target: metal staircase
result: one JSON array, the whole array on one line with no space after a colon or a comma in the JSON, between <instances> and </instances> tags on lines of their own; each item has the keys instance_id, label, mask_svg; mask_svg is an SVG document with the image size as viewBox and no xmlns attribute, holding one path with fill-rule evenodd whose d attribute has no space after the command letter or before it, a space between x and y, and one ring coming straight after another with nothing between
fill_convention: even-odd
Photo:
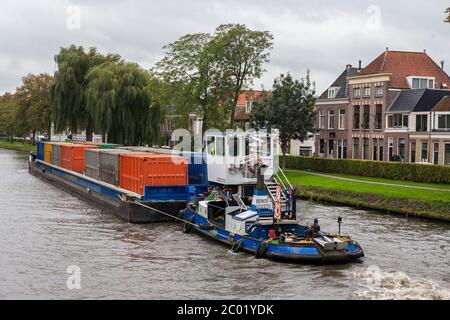
<instances>
[{"instance_id":1,"label":"metal staircase","mask_svg":"<svg viewBox=\"0 0 450 320\"><path fill-rule=\"evenodd\" d=\"M277 186L280 186L280 191L281 212L291 212L295 217L295 190L292 185L287 178L285 174L281 168L277 172L272 178L272 180L266 181L266 188L271 198L272 202L275 207L276 203L276 196Z\"/></svg>"}]
</instances>

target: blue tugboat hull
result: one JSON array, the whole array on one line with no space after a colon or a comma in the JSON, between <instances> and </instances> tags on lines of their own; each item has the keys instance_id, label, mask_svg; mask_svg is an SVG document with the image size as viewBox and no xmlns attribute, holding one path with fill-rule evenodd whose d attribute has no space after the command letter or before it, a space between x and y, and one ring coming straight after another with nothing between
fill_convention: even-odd
<instances>
[{"instance_id":1,"label":"blue tugboat hull","mask_svg":"<svg viewBox=\"0 0 450 320\"><path fill-rule=\"evenodd\" d=\"M264 240L233 234L223 228L210 224L208 220L193 211L187 210L184 213L184 219L191 222L199 227L192 226L194 230L202 235L220 242L230 247L234 245L238 242L242 242L240 250L254 254L259 258L266 258L279 261L283 261L307 264L332 264L347 263L358 259L364 257L364 252L358 243L353 241L348 244L347 250L331 251L323 251L318 244L302 245L278 244L268 243ZM262 253L261 246L266 246ZM202 228L202 226L209 226L209 228Z\"/></svg>"}]
</instances>

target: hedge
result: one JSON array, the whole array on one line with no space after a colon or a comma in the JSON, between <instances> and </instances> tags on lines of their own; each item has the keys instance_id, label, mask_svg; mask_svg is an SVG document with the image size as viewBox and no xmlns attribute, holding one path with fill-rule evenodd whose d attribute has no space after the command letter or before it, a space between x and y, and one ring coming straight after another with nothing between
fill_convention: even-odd
<instances>
[{"instance_id":1,"label":"hedge","mask_svg":"<svg viewBox=\"0 0 450 320\"><path fill-rule=\"evenodd\" d=\"M291 169L304 170L308 170L325 173L340 173L352 175L379 178L410 181L426 183L450 184L450 166L431 165L397 162L387 162L360 160L338 159L317 158L309 157L286 156L286 168Z\"/></svg>"}]
</instances>

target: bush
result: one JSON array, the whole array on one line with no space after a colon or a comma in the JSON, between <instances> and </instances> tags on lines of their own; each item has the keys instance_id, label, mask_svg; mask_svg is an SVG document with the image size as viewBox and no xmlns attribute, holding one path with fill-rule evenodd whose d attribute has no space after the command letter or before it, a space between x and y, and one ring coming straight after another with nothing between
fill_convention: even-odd
<instances>
[{"instance_id":1,"label":"bush","mask_svg":"<svg viewBox=\"0 0 450 320\"><path fill-rule=\"evenodd\" d=\"M308 157L286 156L286 168L301 170L309 170L317 172L330 173L340 173L352 175L379 178L410 181L426 183L450 184L450 166L430 165L396 162L386 162L359 160L337 159L316 158Z\"/></svg>"}]
</instances>

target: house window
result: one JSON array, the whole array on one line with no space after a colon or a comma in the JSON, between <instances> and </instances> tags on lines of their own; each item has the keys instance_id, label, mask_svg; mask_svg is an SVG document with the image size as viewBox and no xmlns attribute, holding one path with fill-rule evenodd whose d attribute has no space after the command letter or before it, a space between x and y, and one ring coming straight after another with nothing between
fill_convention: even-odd
<instances>
[{"instance_id":1,"label":"house window","mask_svg":"<svg viewBox=\"0 0 450 320\"><path fill-rule=\"evenodd\" d=\"M370 97L371 93L371 88L369 87L365 87L364 90L364 97Z\"/></svg>"},{"instance_id":2,"label":"house window","mask_svg":"<svg viewBox=\"0 0 450 320\"><path fill-rule=\"evenodd\" d=\"M428 115L416 115L416 131L419 132L426 132L428 131L427 127Z\"/></svg>"},{"instance_id":3,"label":"house window","mask_svg":"<svg viewBox=\"0 0 450 320\"><path fill-rule=\"evenodd\" d=\"M428 143L422 143L421 154L421 162L428 162Z\"/></svg>"},{"instance_id":4,"label":"house window","mask_svg":"<svg viewBox=\"0 0 450 320\"><path fill-rule=\"evenodd\" d=\"M340 130L344 130L345 128L345 109L339 109L339 128Z\"/></svg>"},{"instance_id":5,"label":"house window","mask_svg":"<svg viewBox=\"0 0 450 320\"><path fill-rule=\"evenodd\" d=\"M354 106L353 121L353 129L355 129L359 130L360 128L360 106Z\"/></svg>"},{"instance_id":6,"label":"house window","mask_svg":"<svg viewBox=\"0 0 450 320\"><path fill-rule=\"evenodd\" d=\"M338 158L341 159L346 159L347 157L347 140L338 140Z\"/></svg>"},{"instance_id":7,"label":"house window","mask_svg":"<svg viewBox=\"0 0 450 320\"><path fill-rule=\"evenodd\" d=\"M334 99L337 95L338 92L340 88L338 87L332 87L328 89L328 99Z\"/></svg>"},{"instance_id":8,"label":"house window","mask_svg":"<svg viewBox=\"0 0 450 320\"><path fill-rule=\"evenodd\" d=\"M355 88L354 91L354 98L360 98L361 96L361 89L359 88Z\"/></svg>"},{"instance_id":9,"label":"house window","mask_svg":"<svg viewBox=\"0 0 450 320\"><path fill-rule=\"evenodd\" d=\"M399 138L398 141L398 154L402 159L403 161L405 158L405 139L403 138Z\"/></svg>"},{"instance_id":10,"label":"house window","mask_svg":"<svg viewBox=\"0 0 450 320\"><path fill-rule=\"evenodd\" d=\"M370 125L370 105L364 105L363 123L363 129L368 130Z\"/></svg>"},{"instance_id":11,"label":"house window","mask_svg":"<svg viewBox=\"0 0 450 320\"><path fill-rule=\"evenodd\" d=\"M438 129L443 130L450 130L450 114L446 115L439 115L438 118Z\"/></svg>"},{"instance_id":12,"label":"house window","mask_svg":"<svg viewBox=\"0 0 450 320\"><path fill-rule=\"evenodd\" d=\"M415 77L416 78L412 78L412 89L428 89L426 88L433 89L434 87L434 79L427 78L423 78Z\"/></svg>"},{"instance_id":13,"label":"house window","mask_svg":"<svg viewBox=\"0 0 450 320\"><path fill-rule=\"evenodd\" d=\"M388 117L388 123L387 127L390 128L407 128L408 126L408 115L398 114L389 114Z\"/></svg>"},{"instance_id":14,"label":"house window","mask_svg":"<svg viewBox=\"0 0 450 320\"><path fill-rule=\"evenodd\" d=\"M353 138L353 157L354 159L358 159L359 157L359 138Z\"/></svg>"},{"instance_id":15,"label":"house window","mask_svg":"<svg viewBox=\"0 0 450 320\"><path fill-rule=\"evenodd\" d=\"M325 141L324 139L320 139L319 146L319 152L322 156L325 152Z\"/></svg>"},{"instance_id":16,"label":"house window","mask_svg":"<svg viewBox=\"0 0 450 320\"><path fill-rule=\"evenodd\" d=\"M416 161L416 142L411 142L411 147L410 158L410 162L415 163Z\"/></svg>"},{"instance_id":17,"label":"house window","mask_svg":"<svg viewBox=\"0 0 450 320\"><path fill-rule=\"evenodd\" d=\"M392 161L393 155L393 138L391 137L389 138L388 139L388 152L389 152L388 156L388 160L391 161Z\"/></svg>"},{"instance_id":18,"label":"house window","mask_svg":"<svg viewBox=\"0 0 450 320\"><path fill-rule=\"evenodd\" d=\"M378 104L376 106L375 124L375 129L380 130L382 129L382 105Z\"/></svg>"},{"instance_id":19,"label":"house window","mask_svg":"<svg viewBox=\"0 0 450 320\"><path fill-rule=\"evenodd\" d=\"M250 100L246 102L246 113L249 113L247 114L251 113L253 106L253 100Z\"/></svg>"},{"instance_id":20,"label":"house window","mask_svg":"<svg viewBox=\"0 0 450 320\"><path fill-rule=\"evenodd\" d=\"M444 164L446 165L450 165L450 144L445 144L444 153Z\"/></svg>"},{"instance_id":21,"label":"house window","mask_svg":"<svg viewBox=\"0 0 450 320\"><path fill-rule=\"evenodd\" d=\"M328 145L328 157L333 158L334 156L334 140L331 140L330 138Z\"/></svg>"},{"instance_id":22,"label":"house window","mask_svg":"<svg viewBox=\"0 0 450 320\"><path fill-rule=\"evenodd\" d=\"M407 115L402 115L402 126L403 128L407 128L409 124L409 116Z\"/></svg>"},{"instance_id":23,"label":"house window","mask_svg":"<svg viewBox=\"0 0 450 320\"><path fill-rule=\"evenodd\" d=\"M439 143L434 143L433 161L433 163L437 165L438 163L439 165Z\"/></svg>"},{"instance_id":24,"label":"house window","mask_svg":"<svg viewBox=\"0 0 450 320\"><path fill-rule=\"evenodd\" d=\"M325 117L324 112L325 111L321 110L319 112L319 127L320 129L324 129L325 127Z\"/></svg>"},{"instance_id":25,"label":"house window","mask_svg":"<svg viewBox=\"0 0 450 320\"><path fill-rule=\"evenodd\" d=\"M378 158L378 144L377 146L378 139L373 139L373 151L372 158L373 160L377 160Z\"/></svg>"},{"instance_id":26,"label":"house window","mask_svg":"<svg viewBox=\"0 0 450 320\"><path fill-rule=\"evenodd\" d=\"M299 154L301 156L306 157L310 157L312 156L312 152L311 147L300 147Z\"/></svg>"},{"instance_id":27,"label":"house window","mask_svg":"<svg viewBox=\"0 0 450 320\"><path fill-rule=\"evenodd\" d=\"M383 95L383 86L377 86L376 89L376 97L382 97Z\"/></svg>"},{"instance_id":28,"label":"house window","mask_svg":"<svg viewBox=\"0 0 450 320\"><path fill-rule=\"evenodd\" d=\"M364 138L363 141L363 156L365 160L368 160L369 158L369 140L368 138Z\"/></svg>"},{"instance_id":29,"label":"house window","mask_svg":"<svg viewBox=\"0 0 450 320\"><path fill-rule=\"evenodd\" d=\"M383 161L383 156L384 152L383 145L384 141L383 139L379 139L379 161Z\"/></svg>"},{"instance_id":30,"label":"house window","mask_svg":"<svg viewBox=\"0 0 450 320\"><path fill-rule=\"evenodd\" d=\"M328 113L328 129L334 129L334 110L329 110Z\"/></svg>"}]
</instances>

